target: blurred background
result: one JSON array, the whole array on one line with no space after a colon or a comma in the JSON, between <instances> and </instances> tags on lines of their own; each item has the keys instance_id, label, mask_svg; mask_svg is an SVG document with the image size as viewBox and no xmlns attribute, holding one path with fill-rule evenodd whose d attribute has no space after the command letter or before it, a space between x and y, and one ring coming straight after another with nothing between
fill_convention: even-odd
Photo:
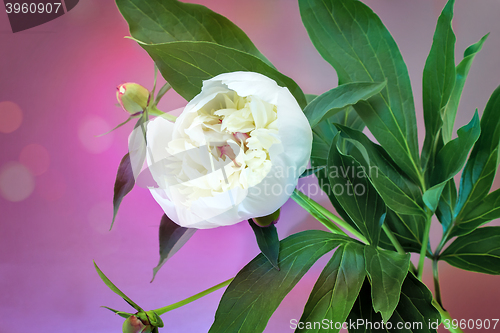
<instances>
[{"instance_id":1,"label":"blurred background","mask_svg":"<svg viewBox=\"0 0 500 333\"><path fill-rule=\"evenodd\" d=\"M163 212L146 189L136 188L124 199L113 229L109 231L112 214L113 185L118 164L127 150L127 138L132 128L132 123L102 137L96 138L127 118L127 113L116 106L116 85L127 82L137 82L151 89L153 84L153 62L135 42L122 38L128 35L128 27L112 0L82 0L73 10L51 22L19 33L12 34L6 13L0 12L0 253L0 332L79 332L120 332L123 319L100 307L101 305L132 312L131 308L102 283L93 266L93 259L111 280L138 304L147 309L158 308L181 300L232 277L259 252L249 225L245 222L229 227L198 231L191 239L160 271L153 283L149 283L158 260L158 226ZM297 2L290 0L195 0L230 19L246 32L256 45L280 71L294 79L306 93L319 94L338 85L335 72L315 51L301 23ZM455 129L467 123L477 107L481 113L490 95L500 82L498 58L500 51L500 0L457 0L455 8L456 58L460 62L464 49L487 33L491 34L472 66L459 109ZM437 17L445 4L445 0L365 0L367 4L379 15L397 42L407 64L412 82L418 118L420 147L424 138L421 93L421 74L431 44ZM499 277L466 272L441 263L440 274L444 305L456 319L498 318L500 305ZM164 315L165 332L208 332L223 290ZM291 332L290 319L299 319L311 288L328 258L323 257L288 296L269 322L266 332ZM277 226L281 238L305 229L322 229L321 225L290 200ZM187 102L171 91L163 99L159 106L164 111L175 110ZM437 221L432 230L431 245L435 247L441 236L441 229ZM424 279L432 290L431 267L427 265ZM327 204L327 196L317 196L318 201Z\"/></svg>"}]
</instances>

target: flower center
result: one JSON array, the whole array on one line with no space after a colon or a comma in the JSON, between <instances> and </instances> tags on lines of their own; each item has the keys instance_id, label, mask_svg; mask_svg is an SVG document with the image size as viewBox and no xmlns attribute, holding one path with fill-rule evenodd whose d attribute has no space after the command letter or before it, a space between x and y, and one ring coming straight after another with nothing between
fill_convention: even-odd
<instances>
[{"instance_id":1,"label":"flower center","mask_svg":"<svg viewBox=\"0 0 500 333\"><path fill-rule=\"evenodd\" d=\"M272 165L269 153L271 146L279 143L277 120L277 107L254 96L242 97L233 91L226 93L221 93L198 110L188 128L184 128L181 138L171 141L167 150L172 154L178 153L179 148L206 146L209 152L209 161L194 161L194 159L184 159L182 166L178 173L178 177L183 186L182 193L186 199L185 203L189 206L191 202L201 197L213 196L231 189L238 188L246 189L259 183L264 179L271 169Z\"/></svg>"}]
</instances>

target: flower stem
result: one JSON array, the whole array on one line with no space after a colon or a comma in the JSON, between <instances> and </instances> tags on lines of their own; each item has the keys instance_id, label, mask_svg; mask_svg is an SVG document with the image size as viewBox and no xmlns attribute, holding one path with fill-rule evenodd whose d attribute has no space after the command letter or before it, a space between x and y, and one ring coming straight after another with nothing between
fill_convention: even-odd
<instances>
[{"instance_id":1,"label":"flower stem","mask_svg":"<svg viewBox=\"0 0 500 333\"><path fill-rule=\"evenodd\" d=\"M369 244L365 237L356 230L350 225L343 220L303 193L297 190L295 190L292 195L292 199L293 199L300 205L309 211L306 207L304 207L300 201L300 199L304 201L318 213L327 218L327 219L317 219L331 231L334 233L338 233L340 232L345 235L345 234L338 226L343 228L352 234L365 244ZM329 219L335 223L325 222Z\"/></svg>"},{"instance_id":2,"label":"flower stem","mask_svg":"<svg viewBox=\"0 0 500 333\"><path fill-rule=\"evenodd\" d=\"M167 306L154 310L158 315L161 315L167 312L183 306L196 300L213 292L226 286L230 284L234 278L231 278L219 284L199 293L192 296L183 300Z\"/></svg>"},{"instance_id":3,"label":"flower stem","mask_svg":"<svg viewBox=\"0 0 500 333\"><path fill-rule=\"evenodd\" d=\"M443 307L442 303L440 287L438 272L438 259L435 257L434 256L433 263L433 277L434 281L435 297L438 304L442 307Z\"/></svg>"},{"instance_id":4,"label":"flower stem","mask_svg":"<svg viewBox=\"0 0 500 333\"><path fill-rule=\"evenodd\" d=\"M424 236L420 253L420 256L418 266L418 272L417 270L419 280L422 280L425 259L429 242L429 236L431 223L433 214L429 211L427 211L427 216L425 224Z\"/></svg>"},{"instance_id":5,"label":"flower stem","mask_svg":"<svg viewBox=\"0 0 500 333\"><path fill-rule=\"evenodd\" d=\"M449 326L447 329L452 333L464 333L459 327L455 328L451 325L453 319L449 313L448 311L444 310L438 302L434 299L433 298L432 303L436 309L440 312L441 318L441 322L445 321L443 320L448 320Z\"/></svg>"}]
</instances>

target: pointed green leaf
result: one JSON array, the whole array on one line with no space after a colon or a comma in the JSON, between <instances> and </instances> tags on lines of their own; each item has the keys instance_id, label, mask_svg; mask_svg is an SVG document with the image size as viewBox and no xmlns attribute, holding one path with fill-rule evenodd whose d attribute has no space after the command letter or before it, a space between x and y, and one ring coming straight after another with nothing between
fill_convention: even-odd
<instances>
[{"instance_id":1,"label":"pointed green leaf","mask_svg":"<svg viewBox=\"0 0 500 333\"><path fill-rule=\"evenodd\" d=\"M420 172L416 120L411 86L406 66L395 42L377 15L360 1L352 0L299 0L299 7L303 23L314 45L324 59L336 69L340 84L351 82L382 82L387 80L387 85L380 93L367 101L358 103L355 109L370 131L398 165L415 181L420 182Z\"/></svg>"},{"instance_id":2,"label":"pointed green leaf","mask_svg":"<svg viewBox=\"0 0 500 333\"><path fill-rule=\"evenodd\" d=\"M167 260L173 256L191 237L197 229L181 227L170 219L165 213L161 219L159 230L159 248L160 258L157 266L153 270L153 276L151 281L152 283L157 273Z\"/></svg>"},{"instance_id":3,"label":"pointed green leaf","mask_svg":"<svg viewBox=\"0 0 500 333\"><path fill-rule=\"evenodd\" d=\"M354 222L363 235L368 239L371 244L376 246L379 240L380 230L386 210L384 202L368 179L363 168L350 156L344 155L340 153L336 144L338 139L335 139L329 152L327 170L331 191L345 211Z\"/></svg>"},{"instance_id":4,"label":"pointed green leaf","mask_svg":"<svg viewBox=\"0 0 500 333\"><path fill-rule=\"evenodd\" d=\"M369 179L388 207L397 212L403 214L410 214L425 215L420 189L411 181L407 178L382 147L374 143L361 132L345 127L336 125L341 132L341 136L353 144L353 148L348 153L356 159L367 172Z\"/></svg>"},{"instance_id":5,"label":"pointed green leaf","mask_svg":"<svg viewBox=\"0 0 500 333\"><path fill-rule=\"evenodd\" d=\"M350 217L340 204L333 190L328 178L326 168L321 170L317 173L318 183L321 189L325 192L336 211L344 221L348 223L352 228L361 233L361 232L356 224ZM314 217L318 219L312 212L310 212Z\"/></svg>"},{"instance_id":6,"label":"pointed green leaf","mask_svg":"<svg viewBox=\"0 0 500 333\"><path fill-rule=\"evenodd\" d=\"M371 294L373 305L375 312L380 312L383 320L387 322L392 315L399 301L402 284L408 272L410 261L410 254L401 254L392 251L380 250L372 246L366 246L364 250L366 271L371 280Z\"/></svg>"},{"instance_id":7,"label":"pointed green leaf","mask_svg":"<svg viewBox=\"0 0 500 333\"><path fill-rule=\"evenodd\" d=\"M314 231L310 230L294 234L282 240L280 246L279 263L280 271L276 270L265 256L260 254L242 269L236 276L223 295L216 313L214 322L209 333L256 333L263 332L269 319L283 299L310 268L321 256L342 244L353 241L350 238L321 231Z\"/></svg>"},{"instance_id":8,"label":"pointed green leaf","mask_svg":"<svg viewBox=\"0 0 500 333\"><path fill-rule=\"evenodd\" d=\"M276 81L278 85L288 88L301 107L305 107L306 103L305 96L299 87L293 80L282 74L255 56L245 52L210 42L181 41L161 44L141 44L156 63L162 75L177 92L187 100L190 100L201 91L202 81L223 73L239 71L249 71L263 74Z\"/></svg>"},{"instance_id":9,"label":"pointed green leaf","mask_svg":"<svg viewBox=\"0 0 500 333\"><path fill-rule=\"evenodd\" d=\"M129 313L116 310L105 306L100 306L107 309L122 317L126 319L127 318L128 318L134 314L130 313Z\"/></svg>"},{"instance_id":10,"label":"pointed green leaf","mask_svg":"<svg viewBox=\"0 0 500 333\"><path fill-rule=\"evenodd\" d=\"M443 121L442 132L444 143L450 142L452 136L455 119L459 103L468 73L476 54L481 50L482 46L489 34L489 33L481 38L481 40L467 48L464 53L464 58L456 68L456 75L455 84L450 96L448 102L441 112Z\"/></svg>"},{"instance_id":11,"label":"pointed green leaf","mask_svg":"<svg viewBox=\"0 0 500 333\"><path fill-rule=\"evenodd\" d=\"M431 167L433 164L433 159L436 152L436 143L439 139L440 132L443 122L441 116L441 111L447 104L455 83L455 62L454 55L456 39L452 28L453 8L455 0L449 0L439 16L433 40L432 46L426 61L423 73L423 106L426 134L422 154L423 164L427 165L430 160Z\"/></svg>"},{"instance_id":12,"label":"pointed green leaf","mask_svg":"<svg viewBox=\"0 0 500 333\"><path fill-rule=\"evenodd\" d=\"M330 90L317 97L311 102L307 106L304 110L304 112L309 121L311 128L315 127L319 122L332 116L347 107L355 104L361 100L366 100L378 93L386 86L386 81L377 83L373 82L356 82L344 84Z\"/></svg>"},{"instance_id":13,"label":"pointed green leaf","mask_svg":"<svg viewBox=\"0 0 500 333\"><path fill-rule=\"evenodd\" d=\"M251 220L253 219L249 219L248 221L253 230L255 234L258 246L262 253L277 270L279 270L278 260L279 252L279 240L277 230L273 223L267 226L263 227L258 225Z\"/></svg>"},{"instance_id":14,"label":"pointed green leaf","mask_svg":"<svg viewBox=\"0 0 500 333\"><path fill-rule=\"evenodd\" d=\"M441 194L445 186L450 179L460 171L465 163L470 150L479 137L480 133L479 117L476 111L471 121L457 131L458 137L453 140L448 142L437 154L432 168L428 170L432 187L427 190L423 195L423 199L428 208L433 212L437 209Z\"/></svg>"},{"instance_id":15,"label":"pointed green leaf","mask_svg":"<svg viewBox=\"0 0 500 333\"><path fill-rule=\"evenodd\" d=\"M128 23L131 35L135 38L145 43L154 44L182 41L204 41L211 42L239 50L254 55L270 65L269 61L262 55L244 32L227 18L201 5L181 2L174 0L116 0L118 8Z\"/></svg>"},{"instance_id":16,"label":"pointed green leaf","mask_svg":"<svg viewBox=\"0 0 500 333\"><path fill-rule=\"evenodd\" d=\"M442 192L447 182L446 181L441 183L440 183L431 187L425 191L422 197L423 200L425 204L430 210L431 212L435 212L438 206L440 198L441 198Z\"/></svg>"},{"instance_id":17,"label":"pointed green leaf","mask_svg":"<svg viewBox=\"0 0 500 333\"><path fill-rule=\"evenodd\" d=\"M144 311L143 309L134 302L120 290L112 283L100 269L94 261L94 265L97 272L104 283L114 292L121 297L135 309L138 311Z\"/></svg>"},{"instance_id":18,"label":"pointed green leaf","mask_svg":"<svg viewBox=\"0 0 500 333\"><path fill-rule=\"evenodd\" d=\"M440 199L438 203L438 207L436 211L436 215L441 223L444 231L446 233L451 225L453 221L454 217L454 211L456 203L457 197L457 193L455 181L452 177L447 183L442 191Z\"/></svg>"},{"instance_id":19,"label":"pointed green leaf","mask_svg":"<svg viewBox=\"0 0 500 333\"><path fill-rule=\"evenodd\" d=\"M123 199L133 188L135 184L135 180L130 157L128 152L122 159L118 168L118 169L114 186L113 207L113 216L112 223L110 227L110 231L112 229L118 210Z\"/></svg>"},{"instance_id":20,"label":"pointed green leaf","mask_svg":"<svg viewBox=\"0 0 500 333\"><path fill-rule=\"evenodd\" d=\"M468 124L460 128L457 132L458 137L444 145L444 147L437 153L435 165L435 169L432 170L431 184L434 185L447 181L457 174L463 167L467 159L468 155L474 144L479 138L481 131L479 117L476 109L476 111L472 119Z\"/></svg>"},{"instance_id":21,"label":"pointed green leaf","mask_svg":"<svg viewBox=\"0 0 500 333\"><path fill-rule=\"evenodd\" d=\"M349 314L358 295L366 275L364 261L363 246L356 243L347 243L337 249L317 280L306 304L299 322L322 322L326 319L328 322L339 323L343 323ZM319 332L318 329L298 329L294 332ZM332 333L340 332L340 328L328 330Z\"/></svg>"},{"instance_id":22,"label":"pointed green leaf","mask_svg":"<svg viewBox=\"0 0 500 333\"><path fill-rule=\"evenodd\" d=\"M410 272L406 277L403 283L399 302L388 324L382 329L375 329L373 323L380 323L382 319L381 315L373 311L370 293L370 285L367 280L365 282L349 316L348 320L355 322L362 319L365 324L349 328L349 333L399 332L412 333L437 333L436 329L430 327L430 323L439 324L441 319L440 313L436 310L432 304L432 295L425 285L421 282ZM372 323L373 326L367 325L366 322ZM402 329L406 326L411 328ZM386 329L390 325L391 329Z\"/></svg>"},{"instance_id":23,"label":"pointed green leaf","mask_svg":"<svg viewBox=\"0 0 500 333\"><path fill-rule=\"evenodd\" d=\"M481 134L476 142L462 173L458 201L455 209L456 225L460 224L462 219L471 209L475 208L488 193L492 185L499 161L498 157L499 151L498 147L500 138L500 106L500 87L498 87L491 96L487 104L481 119ZM453 227L451 232L451 236L459 236L471 231L467 229L460 229Z\"/></svg>"},{"instance_id":24,"label":"pointed green leaf","mask_svg":"<svg viewBox=\"0 0 500 333\"><path fill-rule=\"evenodd\" d=\"M457 237L446 249L438 258L447 262L451 265L465 270L489 274L500 275L500 226L486 227L477 229L464 236Z\"/></svg>"},{"instance_id":25,"label":"pointed green leaf","mask_svg":"<svg viewBox=\"0 0 500 333\"><path fill-rule=\"evenodd\" d=\"M125 121L117 125L112 129L102 134L96 136L96 137L100 137L108 134L123 126L128 123L128 122L136 117L138 117L134 115L130 115Z\"/></svg>"},{"instance_id":26,"label":"pointed green leaf","mask_svg":"<svg viewBox=\"0 0 500 333\"><path fill-rule=\"evenodd\" d=\"M463 234L475 229L476 228L495 219L500 218L500 189L499 189L487 195L475 208L471 209L467 215L462 218L460 224L456 225L457 232Z\"/></svg>"}]
</instances>

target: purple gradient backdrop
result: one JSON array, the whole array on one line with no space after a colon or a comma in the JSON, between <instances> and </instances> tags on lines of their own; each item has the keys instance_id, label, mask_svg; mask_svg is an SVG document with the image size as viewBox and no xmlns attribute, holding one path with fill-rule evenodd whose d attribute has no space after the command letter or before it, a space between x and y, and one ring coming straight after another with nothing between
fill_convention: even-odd
<instances>
[{"instance_id":1,"label":"purple gradient backdrop","mask_svg":"<svg viewBox=\"0 0 500 333\"><path fill-rule=\"evenodd\" d=\"M224 228L199 231L160 271L154 283L148 283L158 259L157 229L162 212L146 189L136 188L125 198L112 231L108 231L112 210L111 202L114 179L118 163L127 150L127 136L132 126L124 127L103 138L94 137L124 120L128 115L115 106L115 89L118 84L132 81L152 88L153 64L146 53L134 42L124 38L129 29L112 1L82 0L71 12L49 23L12 35L5 12L0 13L0 102L12 101L20 107L23 116L20 128L10 133L0 132L0 187L4 186L0 202L0 332L121 332L122 319L99 306L104 305L127 311L131 308L101 282L93 267L92 260L130 297L145 308L157 308L183 299L231 277L259 252L247 223ZM336 73L314 50L301 23L296 2L291 0L221 1L199 0L203 4L226 16L242 28L266 56L284 73L295 79L305 92L319 94L337 85ZM472 67L457 117L457 127L467 123L476 107L482 112L490 94L500 82L498 59L500 49L499 0L466 1L457 0L454 25L457 36L457 59L461 59L463 50L488 32L492 33ZM421 106L421 72L432 41L433 30L444 0L406 1L372 0L366 2L381 18L395 38L407 63L412 81L420 129L424 128ZM500 294L498 277L460 271L444 263L440 266L444 303L454 317L460 319L499 318ZM164 315L165 332L207 332L223 291L218 291L198 301ZM322 258L287 297L270 321L266 332L290 332L289 319L299 318L308 295L327 258ZM278 226L280 238L301 230L323 227L292 202L288 202ZM159 106L163 111L176 109L187 103L170 91ZM0 105L0 129L15 126L13 118L5 116L6 102ZM435 248L441 233L437 224L430 240ZM4 198L10 196L28 197L16 203ZM426 269L426 282L431 284L430 265ZM420 146L424 135L421 129L419 135ZM326 197L318 196L325 205Z\"/></svg>"}]
</instances>

